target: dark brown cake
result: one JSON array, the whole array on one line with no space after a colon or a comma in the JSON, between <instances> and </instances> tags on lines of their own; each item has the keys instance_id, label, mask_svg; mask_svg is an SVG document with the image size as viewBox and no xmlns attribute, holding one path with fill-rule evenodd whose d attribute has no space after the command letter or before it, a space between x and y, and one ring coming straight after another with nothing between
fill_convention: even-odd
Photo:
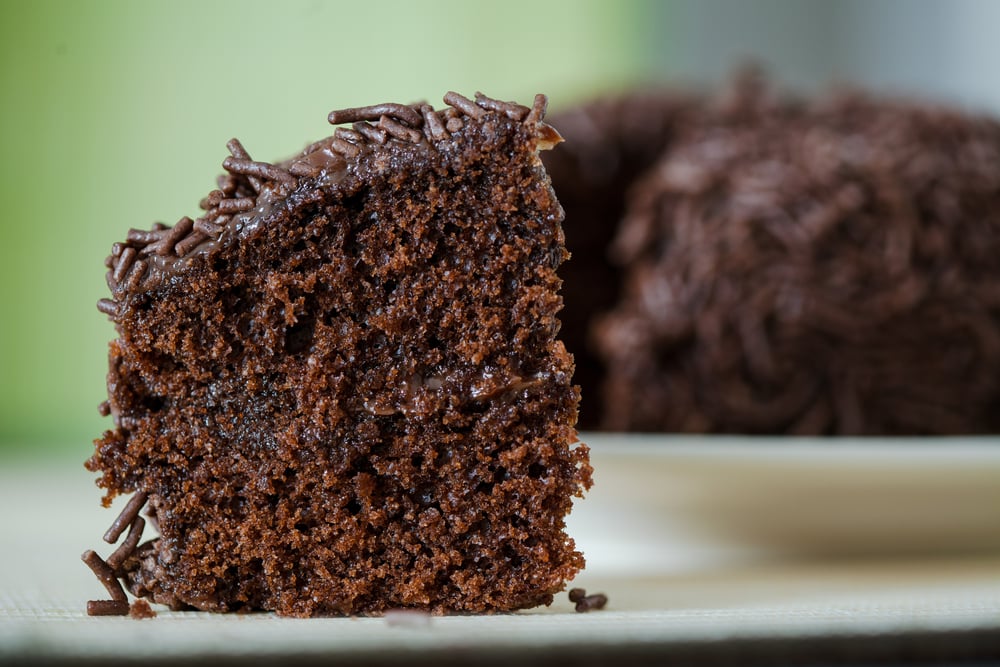
<instances>
[{"instance_id":1,"label":"dark brown cake","mask_svg":"<svg viewBox=\"0 0 1000 667\"><path fill-rule=\"evenodd\" d=\"M595 360L596 371L582 383L584 393L601 384L601 400L585 403L582 423L629 431L831 434L968 434L1000 431L1000 145L1000 122L958 111L843 91L810 101L776 95L759 76L749 72L718 97L634 96L584 107L590 126L573 121L572 112L552 120L570 145L547 157L555 189L566 206L567 244L578 266L605 262L617 293L593 309L579 308L591 346L589 358L581 354L581 338L566 338L571 354ZM613 150L607 189L579 187L581 173L595 169L581 144L620 146L629 132L645 138L650 152ZM585 239L598 234L615 237L609 251L589 257ZM567 304L585 303L592 286L578 296L567 272Z\"/></svg>"},{"instance_id":2,"label":"dark brown cake","mask_svg":"<svg viewBox=\"0 0 1000 667\"><path fill-rule=\"evenodd\" d=\"M576 368L575 381L581 388L580 429L595 429L601 426L601 396L605 362L590 339L596 318L613 307L619 298L623 271L610 258L608 250L617 231L617 224L624 214L631 186L658 158L667 144L704 110L699 97L679 92L652 92L596 100L556 115L553 122L563 136L571 136L572 140L545 154L542 161L558 186L558 197L572 225L566 227L566 247L577 260L566 263L559 271L564 279L563 339L574 358Z\"/></svg>"},{"instance_id":3,"label":"dark brown cake","mask_svg":"<svg viewBox=\"0 0 1000 667\"><path fill-rule=\"evenodd\" d=\"M112 297L98 305L115 323L118 338L110 344L109 399L101 408L115 420L88 463L110 500L118 494L136 494L104 539L113 543L130 527L124 543L106 562L90 551L84 556L114 598L91 603L91 613L127 613L120 581L136 596L171 606L215 611L268 610L291 616L379 613L392 608L417 608L439 613L507 611L547 603L584 564L563 526L573 498L591 485L586 447L576 442L577 395L571 358L557 339L561 302L556 268L565 260L560 208L537 154L561 139L542 119L546 100L538 95L532 108L479 96L474 101L449 92L442 112L425 105L386 104L331 112L332 124L354 123L281 165L255 162L235 139L218 188L202 201L203 217L131 232L106 261ZM159 536L140 544L143 505Z\"/></svg>"}]
</instances>

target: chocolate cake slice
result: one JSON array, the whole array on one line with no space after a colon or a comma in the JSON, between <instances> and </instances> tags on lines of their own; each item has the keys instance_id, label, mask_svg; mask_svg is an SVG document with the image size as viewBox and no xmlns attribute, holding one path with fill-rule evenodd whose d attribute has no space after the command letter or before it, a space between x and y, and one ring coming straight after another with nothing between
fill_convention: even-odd
<instances>
[{"instance_id":1,"label":"chocolate cake slice","mask_svg":"<svg viewBox=\"0 0 1000 667\"><path fill-rule=\"evenodd\" d=\"M563 527L572 503L591 483L587 452L574 431L579 393L572 383L573 363L559 339L559 266L566 258L559 206L537 153L562 140L542 119L547 101L538 95L532 108L477 95L474 101L450 92L441 111L426 105L386 104L331 112L335 133L282 164L258 162L234 139L218 187L201 202L202 217L130 232L106 260L112 297L98 305L115 322L104 411L115 423L97 442L88 469L99 473L106 506L118 494L135 494L104 539L113 543L129 528L124 544L105 561L90 550L84 557L114 598L91 603L90 613L124 613L128 606L119 581L134 595L178 609L223 611L270 610L289 616L376 614L392 608L418 608L437 613L508 611L547 603L585 563ZM143 508L159 535L141 543Z\"/></svg>"}]
</instances>

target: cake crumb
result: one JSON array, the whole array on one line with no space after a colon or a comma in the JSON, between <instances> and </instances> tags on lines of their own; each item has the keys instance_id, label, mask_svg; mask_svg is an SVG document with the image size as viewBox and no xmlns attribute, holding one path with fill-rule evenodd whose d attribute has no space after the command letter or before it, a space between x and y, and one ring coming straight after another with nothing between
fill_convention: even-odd
<instances>
[{"instance_id":1,"label":"cake crumb","mask_svg":"<svg viewBox=\"0 0 1000 667\"><path fill-rule=\"evenodd\" d=\"M156 612L152 609L146 600L142 599L138 599L131 603L129 610L130 617L134 619L145 619L154 618L157 616Z\"/></svg>"}]
</instances>

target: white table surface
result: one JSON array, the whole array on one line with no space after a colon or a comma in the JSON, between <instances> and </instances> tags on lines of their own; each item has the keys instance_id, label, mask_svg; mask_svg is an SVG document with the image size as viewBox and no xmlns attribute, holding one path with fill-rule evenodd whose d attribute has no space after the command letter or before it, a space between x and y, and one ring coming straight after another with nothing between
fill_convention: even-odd
<instances>
[{"instance_id":1,"label":"white table surface","mask_svg":"<svg viewBox=\"0 0 1000 667\"><path fill-rule=\"evenodd\" d=\"M673 655L736 662L819 653L863 660L896 655L982 657L1000 650L1000 441L990 439L830 441L587 435L595 468L595 487L570 518L570 531L587 556L589 565L573 584L610 597L606 610L577 615L563 593L552 606L509 615L419 618L404 622L382 618L282 619L269 614L223 615L157 609L156 619L87 618L85 601L105 594L78 556L88 548L111 552L99 538L120 508L102 510L93 476L75 462L6 462L0 473L0 660L184 662L229 659L248 661L295 657L302 661L336 659L382 664L422 662L503 662L521 655L521 663L624 657L651 662Z\"/></svg>"}]
</instances>

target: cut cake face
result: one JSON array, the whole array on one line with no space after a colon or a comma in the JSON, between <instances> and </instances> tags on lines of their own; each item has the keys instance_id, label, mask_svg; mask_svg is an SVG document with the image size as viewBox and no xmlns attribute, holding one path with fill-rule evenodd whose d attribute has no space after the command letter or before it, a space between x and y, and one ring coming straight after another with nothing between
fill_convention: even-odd
<instances>
[{"instance_id":1,"label":"cut cake face","mask_svg":"<svg viewBox=\"0 0 1000 667\"><path fill-rule=\"evenodd\" d=\"M109 399L101 408L115 419L87 464L111 497L134 492L133 500L105 538L113 543L130 526L124 545L106 561L84 554L113 597L91 613L121 613L127 605L118 580L134 595L174 607L216 611L267 610L294 616L379 613L392 608L418 608L440 613L506 611L548 603L584 563L564 529L564 517L591 481L586 447L577 443L572 359L558 339L560 300L556 270L565 259L561 210L537 154L561 138L543 119L546 99L538 95L532 108L477 95L475 101L449 92L443 111L424 105L386 104L332 112L331 124L353 123L280 165L257 162L233 139L219 188L202 201L203 217L130 233L107 260L112 297L98 305L114 322L119 337L110 344ZM140 544L143 505L160 535Z\"/></svg>"}]
</instances>

